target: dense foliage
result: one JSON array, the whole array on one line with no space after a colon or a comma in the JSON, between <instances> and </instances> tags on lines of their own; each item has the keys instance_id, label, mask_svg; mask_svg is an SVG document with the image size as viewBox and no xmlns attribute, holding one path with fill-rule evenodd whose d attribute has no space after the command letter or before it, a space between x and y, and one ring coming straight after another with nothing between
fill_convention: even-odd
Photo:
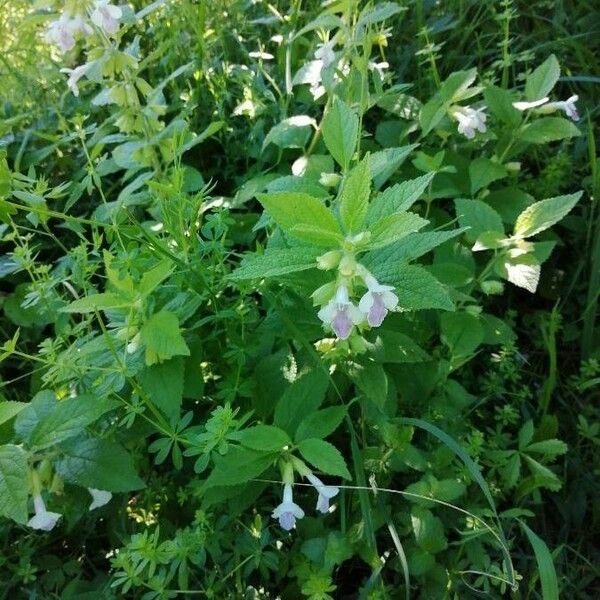
<instances>
[{"instance_id":1,"label":"dense foliage","mask_svg":"<svg viewBox=\"0 0 600 600\"><path fill-rule=\"evenodd\" d=\"M107 0L0 0L0 324L0 598L390 598L597 598L600 594L600 483L600 351L597 302L600 289L600 181L594 125L600 100L600 17L591 2L365 1L161 0L123 4Z\"/></svg>"}]
</instances>

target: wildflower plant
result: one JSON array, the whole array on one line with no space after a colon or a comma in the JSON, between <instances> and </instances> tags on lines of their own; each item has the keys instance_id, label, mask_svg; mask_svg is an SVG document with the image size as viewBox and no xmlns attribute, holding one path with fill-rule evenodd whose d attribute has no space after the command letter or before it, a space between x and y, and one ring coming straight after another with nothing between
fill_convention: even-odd
<instances>
[{"instance_id":1,"label":"wildflower plant","mask_svg":"<svg viewBox=\"0 0 600 600\"><path fill-rule=\"evenodd\" d=\"M502 60L456 71L445 59L439 31L416 14L418 79L398 81L405 56L393 40L411 9L392 2L343 5L236 3L218 12L193 2L118 3L108 0L50 2L35 30L39 45L53 59L54 97L65 115L21 129L20 120L6 119L0 130L0 238L7 251L0 264L9 291L1 299L6 340L1 347L3 394L0 398L0 512L5 539L25 538L27 558L0 560L13 588L22 583L32 595L101 593L105 597L167 598L189 593L214 597L398 597L398 589L427 598L482 592L497 598L517 592L523 572L535 586L538 570L544 596L555 578L549 549L533 526L543 495L563 486L557 462L567 451L551 401L557 385L556 340L561 320L552 313L538 325L551 363L548 378L528 367L532 349L520 333L532 323L510 311L514 298L540 301L561 276L553 261L562 239L552 228L564 218L572 229L582 192L572 181L563 194L535 197L524 183L550 153L580 136L586 105L561 82L559 62L553 54L533 69L508 56L508 40L501 41ZM40 548L58 543L68 558L49 571ZM592 442L596 432L583 416L576 427ZM507 2L499 23L514 17ZM89 547L90 573L80 566ZM593 387L593 373L580 386ZM69 568L80 573L70 584Z\"/></svg>"}]
</instances>

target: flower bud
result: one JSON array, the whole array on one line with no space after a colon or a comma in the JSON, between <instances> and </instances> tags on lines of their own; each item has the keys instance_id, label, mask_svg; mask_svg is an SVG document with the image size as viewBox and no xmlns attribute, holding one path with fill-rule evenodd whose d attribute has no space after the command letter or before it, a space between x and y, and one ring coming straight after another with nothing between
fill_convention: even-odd
<instances>
[{"instance_id":1,"label":"flower bud","mask_svg":"<svg viewBox=\"0 0 600 600\"><path fill-rule=\"evenodd\" d=\"M489 280L481 282L480 286L483 292L487 295L499 295L503 293L504 289L504 285L501 281L495 280Z\"/></svg>"},{"instance_id":2,"label":"flower bud","mask_svg":"<svg viewBox=\"0 0 600 600\"><path fill-rule=\"evenodd\" d=\"M355 259L352 254L345 254L341 260L338 267L340 274L344 277L350 278L355 275L357 264Z\"/></svg>"},{"instance_id":3,"label":"flower bud","mask_svg":"<svg viewBox=\"0 0 600 600\"><path fill-rule=\"evenodd\" d=\"M338 185L341 179L340 175L336 173L321 173L320 180L319 178L319 183L325 187L329 187L334 188Z\"/></svg>"},{"instance_id":4,"label":"flower bud","mask_svg":"<svg viewBox=\"0 0 600 600\"><path fill-rule=\"evenodd\" d=\"M340 251L336 250L333 250L328 252L317 258L317 267L322 270L329 270L337 267L340 262L342 255Z\"/></svg>"}]
</instances>

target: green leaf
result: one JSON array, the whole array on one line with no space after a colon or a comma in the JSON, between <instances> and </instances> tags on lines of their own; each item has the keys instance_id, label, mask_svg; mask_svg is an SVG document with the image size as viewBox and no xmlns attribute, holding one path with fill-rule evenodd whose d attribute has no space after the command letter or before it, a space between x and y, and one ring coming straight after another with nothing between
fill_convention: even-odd
<instances>
[{"instance_id":1,"label":"green leaf","mask_svg":"<svg viewBox=\"0 0 600 600\"><path fill-rule=\"evenodd\" d=\"M142 388L149 396L152 402L174 423L179 419L184 387L184 363L182 357L177 357L149 366L140 371L137 376Z\"/></svg>"},{"instance_id":2,"label":"green leaf","mask_svg":"<svg viewBox=\"0 0 600 600\"><path fill-rule=\"evenodd\" d=\"M547 117L535 120L524 128L519 135L520 139L526 142L537 144L541 144L573 137L581 135L579 129L570 121L566 119L558 117Z\"/></svg>"},{"instance_id":3,"label":"green leaf","mask_svg":"<svg viewBox=\"0 0 600 600\"><path fill-rule=\"evenodd\" d=\"M218 456L215 459L215 467L211 474L206 481L206 487L223 486L228 486L235 485L247 482L263 473L273 462L277 455L272 453L265 453L243 448L230 447L226 455L222 457Z\"/></svg>"},{"instance_id":4,"label":"green leaf","mask_svg":"<svg viewBox=\"0 0 600 600\"><path fill-rule=\"evenodd\" d=\"M329 384L328 374L319 368L304 374L293 382L289 388L285 391L275 407L274 420L275 424L283 429L293 436L299 424L306 415L318 409L324 400Z\"/></svg>"},{"instance_id":5,"label":"green leaf","mask_svg":"<svg viewBox=\"0 0 600 600\"><path fill-rule=\"evenodd\" d=\"M503 263L504 275L507 280L517 286L527 290L534 294L538 285L541 272L541 267L536 258L528 254L512 257L506 257Z\"/></svg>"},{"instance_id":6,"label":"green leaf","mask_svg":"<svg viewBox=\"0 0 600 600\"><path fill-rule=\"evenodd\" d=\"M526 100L530 102L542 99L548 95L554 87L560 75L560 66L555 56L552 53L547 59L528 76L526 80L525 93Z\"/></svg>"},{"instance_id":7,"label":"green leaf","mask_svg":"<svg viewBox=\"0 0 600 600\"><path fill-rule=\"evenodd\" d=\"M379 189L399 167L409 155L418 145L414 144L408 146L388 148L381 151L373 153L369 157L370 172L376 189Z\"/></svg>"},{"instance_id":8,"label":"green leaf","mask_svg":"<svg viewBox=\"0 0 600 600\"><path fill-rule=\"evenodd\" d=\"M536 558L542 591L542 596L543 600L559 600L559 592L558 581L554 565L552 556L545 542L540 538L522 521L518 520L532 547Z\"/></svg>"},{"instance_id":9,"label":"green leaf","mask_svg":"<svg viewBox=\"0 0 600 600\"><path fill-rule=\"evenodd\" d=\"M49 447L82 433L86 427L94 422L104 414L117 406L116 402L105 397L79 396L57 401L53 395L43 394L38 393L27 407L21 411L15 424L15 431L32 447L39 449Z\"/></svg>"},{"instance_id":10,"label":"green leaf","mask_svg":"<svg viewBox=\"0 0 600 600\"><path fill-rule=\"evenodd\" d=\"M431 356L426 352L407 335L401 333L396 331L389 331L384 329L379 331L378 337L374 344L370 348L374 358L377 362L384 363L414 363L423 362L431 360Z\"/></svg>"},{"instance_id":11,"label":"green leaf","mask_svg":"<svg viewBox=\"0 0 600 600\"><path fill-rule=\"evenodd\" d=\"M263 254L246 254L240 266L228 277L233 280L241 280L261 278L276 277L310 269L316 268L316 259L323 253L323 249L303 246L298 247L268 250Z\"/></svg>"},{"instance_id":12,"label":"green leaf","mask_svg":"<svg viewBox=\"0 0 600 600\"><path fill-rule=\"evenodd\" d=\"M188 347L180 332L179 321L177 315L168 311L162 310L151 317L142 327L140 331L140 339L146 348L146 365L152 365L179 355L189 356L190 352Z\"/></svg>"},{"instance_id":13,"label":"green leaf","mask_svg":"<svg viewBox=\"0 0 600 600\"><path fill-rule=\"evenodd\" d=\"M454 357L466 357L472 355L479 345L483 342L484 336L483 328L477 317L467 312L454 312L441 314L441 336L442 340L450 349Z\"/></svg>"},{"instance_id":14,"label":"green leaf","mask_svg":"<svg viewBox=\"0 0 600 600\"><path fill-rule=\"evenodd\" d=\"M240 443L248 448L265 452L280 451L286 446L291 445L291 440L287 433L278 427L267 425L257 425L244 430L240 433L239 438Z\"/></svg>"},{"instance_id":15,"label":"green leaf","mask_svg":"<svg viewBox=\"0 0 600 600\"><path fill-rule=\"evenodd\" d=\"M465 234L465 238L472 243L476 241L482 233L493 231L504 235L504 228L501 217L497 212L484 202L479 200L459 199L454 199L459 225L468 229Z\"/></svg>"},{"instance_id":16,"label":"green leaf","mask_svg":"<svg viewBox=\"0 0 600 600\"><path fill-rule=\"evenodd\" d=\"M567 453L568 448L567 444L560 440L554 439L542 440L544 441L534 442L525 448L525 452L530 452L543 454L546 458L554 457Z\"/></svg>"},{"instance_id":17,"label":"green leaf","mask_svg":"<svg viewBox=\"0 0 600 600\"><path fill-rule=\"evenodd\" d=\"M342 240L342 236L340 228L333 213L320 201L305 193L289 192L275 192L266 194L257 194L257 198L278 226L296 237L319 245L334 246Z\"/></svg>"},{"instance_id":18,"label":"green leaf","mask_svg":"<svg viewBox=\"0 0 600 600\"><path fill-rule=\"evenodd\" d=\"M368 245L369 249L377 249L394 243L419 230L430 222L416 214L411 212L401 212L384 217L370 227L371 237Z\"/></svg>"},{"instance_id":19,"label":"green leaf","mask_svg":"<svg viewBox=\"0 0 600 600\"><path fill-rule=\"evenodd\" d=\"M445 288L435 277L422 267L414 265L408 265L391 261L373 269L374 275L383 282L395 286L400 308L407 310L418 310L431 309L454 310L454 305Z\"/></svg>"},{"instance_id":20,"label":"green leaf","mask_svg":"<svg viewBox=\"0 0 600 600\"><path fill-rule=\"evenodd\" d=\"M426 552L433 554L440 552L446 549L448 544L444 534L444 528L440 519L436 517L427 509L420 506L415 506L411 512L411 520L416 542L419 547Z\"/></svg>"},{"instance_id":21,"label":"green leaf","mask_svg":"<svg viewBox=\"0 0 600 600\"><path fill-rule=\"evenodd\" d=\"M355 233L361 229L365 221L369 201L371 181L369 169L369 156L367 155L362 161L351 170L344 182L340 195L340 217L345 230L349 233Z\"/></svg>"},{"instance_id":22,"label":"green leaf","mask_svg":"<svg viewBox=\"0 0 600 600\"><path fill-rule=\"evenodd\" d=\"M363 365L359 365L352 376L355 381L358 388L364 395L380 409L384 408L388 395L388 390L389 384L385 369L379 364L371 361Z\"/></svg>"},{"instance_id":23,"label":"green leaf","mask_svg":"<svg viewBox=\"0 0 600 600\"><path fill-rule=\"evenodd\" d=\"M533 236L547 229L559 221L570 212L581 197L583 192L580 191L572 194L555 197L536 202L527 208L519 215L515 224L514 235L519 238L525 238Z\"/></svg>"},{"instance_id":24,"label":"green leaf","mask_svg":"<svg viewBox=\"0 0 600 600\"><path fill-rule=\"evenodd\" d=\"M368 223L373 223L379 221L385 217L396 213L406 211L419 199L434 177L436 173L429 173L414 179L405 181L390 187L376 197L371 203L368 209L367 218Z\"/></svg>"},{"instance_id":25,"label":"green leaf","mask_svg":"<svg viewBox=\"0 0 600 600\"><path fill-rule=\"evenodd\" d=\"M25 524L28 516L27 507L29 473L26 452L18 446L12 445L0 446L0 515L12 519L18 523Z\"/></svg>"},{"instance_id":26,"label":"green leaf","mask_svg":"<svg viewBox=\"0 0 600 600\"><path fill-rule=\"evenodd\" d=\"M24 408L28 406L28 403L23 402L9 401L0 401L0 425L10 420L19 414Z\"/></svg>"},{"instance_id":27,"label":"green leaf","mask_svg":"<svg viewBox=\"0 0 600 600\"><path fill-rule=\"evenodd\" d=\"M163 260L150 270L144 273L139 284L139 291L144 297L149 295L153 291L173 272L172 262L169 260Z\"/></svg>"},{"instance_id":28,"label":"green leaf","mask_svg":"<svg viewBox=\"0 0 600 600\"><path fill-rule=\"evenodd\" d=\"M507 171L503 166L486 158L476 158L469 166L469 174L471 182L471 192L473 195L480 190L486 187L491 183L507 176Z\"/></svg>"},{"instance_id":29,"label":"green leaf","mask_svg":"<svg viewBox=\"0 0 600 600\"><path fill-rule=\"evenodd\" d=\"M100 310L105 310L121 308L126 308L132 305L132 300L127 298L110 293L99 293L90 295L72 302L59 310L62 312L69 313L91 313Z\"/></svg>"},{"instance_id":30,"label":"green leaf","mask_svg":"<svg viewBox=\"0 0 600 600\"><path fill-rule=\"evenodd\" d=\"M339 451L331 444L322 440L314 438L303 439L297 446L304 459L317 469L326 474L341 477L347 479L351 479L351 477L343 457Z\"/></svg>"},{"instance_id":31,"label":"green leaf","mask_svg":"<svg viewBox=\"0 0 600 600\"><path fill-rule=\"evenodd\" d=\"M501 121L514 128L521 122L521 113L513 105L513 98L510 91L491 85L484 90L484 96L486 103L493 115Z\"/></svg>"},{"instance_id":32,"label":"green leaf","mask_svg":"<svg viewBox=\"0 0 600 600\"><path fill-rule=\"evenodd\" d=\"M132 458L129 453L118 444L106 439L86 439L70 441L62 446L63 455L56 463L56 471L65 481L84 487L106 490L112 492L126 492L143 488L145 484L137 475Z\"/></svg>"},{"instance_id":33,"label":"green leaf","mask_svg":"<svg viewBox=\"0 0 600 600\"><path fill-rule=\"evenodd\" d=\"M312 413L302 420L296 432L295 439L296 442L312 437L314 438L323 439L335 431L341 423L346 413L346 408L342 406L333 406Z\"/></svg>"},{"instance_id":34,"label":"green leaf","mask_svg":"<svg viewBox=\"0 0 600 600\"><path fill-rule=\"evenodd\" d=\"M262 146L262 152L271 143L281 148L303 148L308 141L312 129L317 127L314 119L305 115L298 115L285 119L273 127L265 137Z\"/></svg>"},{"instance_id":35,"label":"green leaf","mask_svg":"<svg viewBox=\"0 0 600 600\"><path fill-rule=\"evenodd\" d=\"M347 169L357 146L359 130L359 121L357 116L351 108L340 99L336 97L323 119L321 129L324 141L327 148L336 161L345 170Z\"/></svg>"}]
</instances>

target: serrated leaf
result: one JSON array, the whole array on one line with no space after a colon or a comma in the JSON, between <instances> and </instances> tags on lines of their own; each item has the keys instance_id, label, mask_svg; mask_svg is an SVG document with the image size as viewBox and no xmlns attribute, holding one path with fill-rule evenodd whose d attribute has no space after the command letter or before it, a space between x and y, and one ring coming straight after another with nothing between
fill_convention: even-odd
<instances>
[{"instance_id":1,"label":"serrated leaf","mask_svg":"<svg viewBox=\"0 0 600 600\"><path fill-rule=\"evenodd\" d=\"M528 452L538 453L542 454L546 457L553 457L567 453L568 448L567 444L560 440L556 439L549 439L529 444L524 450Z\"/></svg>"},{"instance_id":2,"label":"serrated leaf","mask_svg":"<svg viewBox=\"0 0 600 600\"><path fill-rule=\"evenodd\" d=\"M323 439L335 431L342 421L346 413L346 408L342 406L333 406L312 413L302 420L296 432L295 439L296 442L312 437L319 439Z\"/></svg>"},{"instance_id":3,"label":"serrated leaf","mask_svg":"<svg viewBox=\"0 0 600 600\"><path fill-rule=\"evenodd\" d=\"M378 266L374 264L373 273L378 279L384 283L395 286L400 308L406 310L440 309L445 310L454 310L454 305L444 286L424 268L416 265L408 265L391 261Z\"/></svg>"},{"instance_id":4,"label":"serrated leaf","mask_svg":"<svg viewBox=\"0 0 600 600\"><path fill-rule=\"evenodd\" d=\"M399 167L416 147L418 147L418 143L406 146L400 147L387 148L381 151L373 153L369 156L370 172L376 189L379 189Z\"/></svg>"},{"instance_id":5,"label":"serrated leaf","mask_svg":"<svg viewBox=\"0 0 600 600\"><path fill-rule=\"evenodd\" d=\"M297 237L323 246L332 246L342 239L341 230L332 212L320 201L307 194L292 192L276 192L265 194L258 194L257 197L265 209L279 227ZM319 239L323 241L315 240L315 235Z\"/></svg>"},{"instance_id":6,"label":"serrated leaf","mask_svg":"<svg viewBox=\"0 0 600 600\"><path fill-rule=\"evenodd\" d=\"M386 216L379 221L370 226L371 237L368 245L369 249L376 249L392 244L421 229L427 225L429 221L412 212L404 212Z\"/></svg>"},{"instance_id":7,"label":"serrated leaf","mask_svg":"<svg viewBox=\"0 0 600 600\"><path fill-rule=\"evenodd\" d=\"M263 452L276 451L280 451L286 446L291 445L291 440L287 433L278 427L267 425L257 425L240 432L239 440L242 445L253 450L259 450Z\"/></svg>"},{"instance_id":8,"label":"serrated leaf","mask_svg":"<svg viewBox=\"0 0 600 600\"><path fill-rule=\"evenodd\" d=\"M316 369L303 375L292 383L279 400L275 408L274 423L293 436L299 424L307 414L318 409L325 398L326 392L329 386L329 380L326 373Z\"/></svg>"},{"instance_id":9,"label":"serrated leaf","mask_svg":"<svg viewBox=\"0 0 600 600\"><path fill-rule=\"evenodd\" d=\"M444 528L441 520L433 515L428 509L416 505L411 512L411 520L416 542L421 549L429 553L434 554L442 551L447 548L447 541L444 534Z\"/></svg>"},{"instance_id":10,"label":"serrated leaf","mask_svg":"<svg viewBox=\"0 0 600 600\"><path fill-rule=\"evenodd\" d=\"M23 524L27 522L28 475L27 453L17 445L5 445L0 447L0 515L12 519L17 522Z\"/></svg>"},{"instance_id":11,"label":"serrated leaf","mask_svg":"<svg viewBox=\"0 0 600 600\"><path fill-rule=\"evenodd\" d=\"M344 182L340 195L340 217L345 230L349 233L357 232L363 226L368 208L370 192L371 181L369 169L369 156L367 155L360 163L351 170Z\"/></svg>"},{"instance_id":12,"label":"serrated leaf","mask_svg":"<svg viewBox=\"0 0 600 600\"><path fill-rule=\"evenodd\" d=\"M558 117L548 117L535 120L524 128L519 135L520 139L526 142L537 144L544 144L551 142L573 137L581 135L579 129L570 121L566 119Z\"/></svg>"},{"instance_id":13,"label":"serrated leaf","mask_svg":"<svg viewBox=\"0 0 600 600\"><path fill-rule=\"evenodd\" d=\"M176 423L180 415L180 410L182 402L184 385L184 363L182 358L178 356L158 364L154 364L145 368L138 373L138 378L142 388L149 396L151 400L172 423Z\"/></svg>"},{"instance_id":14,"label":"serrated leaf","mask_svg":"<svg viewBox=\"0 0 600 600\"><path fill-rule=\"evenodd\" d=\"M178 316L169 311L162 310L152 316L142 327L140 331L140 341L145 345L146 351L146 365L152 365L179 355L189 356L190 352L188 347L180 332L179 321Z\"/></svg>"},{"instance_id":15,"label":"serrated leaf","mask_svg":"<svg viewBox=\"0 0 600 600\"><path fill-rule=\"evenodd\" d=\"M468 228L465 234L465 238L469 241L473 243L485 232L497 232L503 236L504 234L504 227L500 215L492 208L484 202L479 200L459 199L455 199L456 214L461 227Z\"/></svg>"},{"instance_id":16,"label":"serrated leaf","mask_svg":"<svg viewBox=\"0 0 600 600\"><path fill-rule=\"evenodd\" d=\"M515 258L507 258L503 265L506 275L507 280L517 286L525 289L532 293L536 291L541 273L541 267L534 256L526 254Z\"/></svg>"},{"instance_id":17,"label":"serrated leaf","mask_svg":"<svg viewBox=\"0 0 600 600\"><path fill-rule=\"evenodd\" d=\"M497 163L486 158L480 157L471 162L469 166L469 174L471 182L471 192L473 195L480 190L486 187L491 183L507 176L507 171L505 167Z\"/></svg>"},{"instance_id":18,"label":"serrated leaf","mask_svg":"<svg viewBox=\"0 0 600 600\"><path fill-rule=\"evenodd\" d=\"M218 456L215 459L215 467L211 474L206 481L206 487L223 486L228 486L235 485L247 482L263 473L273 462L277 454L271 453L266 453L244 448L237 448L233 447L228 450L226 455L222 457Z\"/></svg>"},{"instance_id":19,"label":"serrated leaf","mask_svg":"<svg viewBox=\"0 0 600 600\"><path fill-rule=\"evenodd\" d=\"M61 449L63 453L62 457L56 461L56 472L66 481L80 486L116 492L126 492L143 488L145 484L137 475L131 455L120 445L107 439L86 439L70 441L64 444Z\"/></svg>"},{"instance_id":20,"label":"serrated leaf","mask_svg":"<svg viewBox=\"0 0 600 600\"><path fill-rule=\"evenodd\" d=\"M441 337L443 342L449 347L452 352L453 356L459 356L463 357L472 355L474 352L483 341L484 335L483 329L477 317L467 312L454 312L441 314Z\"/></svg>"},{"instance_id":21,"label":"serrated leaf","mask_svg":"<svg viewBox=\"0 0 600 600\"><path fill-rule=\"evenodd\" d=\"M552 54L526 78L525 94L527 101L532 102L546 97L551 91L558 80L560 73L560 66L555 56Z\"/></svg>"},{"instance_id":22,"label":"serrated leaf","mask_svg":"<svg viewBox=\"0 0 600 600\"><path fill-rule=\"evenodd\" d=\"M520 238L525 238L533 236L547 229L559 221L570 212L581 197L583 192L579 192L572 194L559 196L547 199L534 203L523 211L518 217L515 224L514 235Z\"/></svg>"},{"instance_id":23,"label":"serrated leaf","mask_svg":"<svg viewBox=\"0 0 600 600\"><path fill-rule=\"evenodd\" d=\"M241 280L261 278L275 277L306 270L316 267L316 259L323 254L323 249L302 246L302 247L268 250L263 254L249 254L245 256L240 266L228 277L233 280Z\"/></svg>"},{"instance_id":24,"label":"serrated leaf","mask_svg":"<svg viewBox=\"0 0 600 600\"><path fill-rule=\"evenodd\" d=\"M19 414L24 408L28 406L28 403L23 402L11 401L0 401L0 425L10 420Z\"/></svg>"},{"instance_id":25,"label":"serrated leaf","mask_svg":"<svg viewBox=\"0 0 600 600\"><path fill-rule=\"evenodd\" d=\"M368 223L373 223L378 221L389 215L406 211L419 199L434 177L436 173L428 173L428 174L409 180L403 182L390 187L376 197L371 203L368 209L367 218Z\"/></svg>"},{"instance_id":26,"label":"serrated leaf","mask_svg":"<svg viewBox=\"0 0 600 600\"><path fill-rule=\"evenodd\" d=\"M326 147L336 161L346 171L354 153L357 145L359 129L359 121L357 116L351 108L344 102L336 97L323 119L321 130Z\"/></svg>"},{"instance_id":27,"label":"serrated leaf","mask_svg":"<svg viewBox=\"0 0 600 600\"><path fill-rule=\"evenodd\" d=\"M329 475L341 477L347 479L351 479L351 477L343 457L339 451L331 444L322 440L314 438L309 438L301 441L298 445L298 449L305 460L322 472Z\"/></svg>"},{"instance_id":28,"label":"serrated leaf","mask_svg":"<svg viewBox=\"0 0 600 600\"><path fill-rule=\"evenodd\" d=\"M275 125L268 133L265 137L262 146L262 152L271 143L281 148L301 148L305 146L309 138L312 129L317 127L314 119L306 115L298 115L287 118Z\"/></svg>"},{"instance_id":29,"label":"serrated leaf","mask_svg":"<svg viewBox=\"0 0 600 600\"><path fill-rule=\"evenodd\" d=\"M484 90L484 96L486 103L493 115L503 122L510 126L515 127L521 122L521 113L513 105L513 97L510 91L491 85Z\"/></svg>"}]
</instances>

